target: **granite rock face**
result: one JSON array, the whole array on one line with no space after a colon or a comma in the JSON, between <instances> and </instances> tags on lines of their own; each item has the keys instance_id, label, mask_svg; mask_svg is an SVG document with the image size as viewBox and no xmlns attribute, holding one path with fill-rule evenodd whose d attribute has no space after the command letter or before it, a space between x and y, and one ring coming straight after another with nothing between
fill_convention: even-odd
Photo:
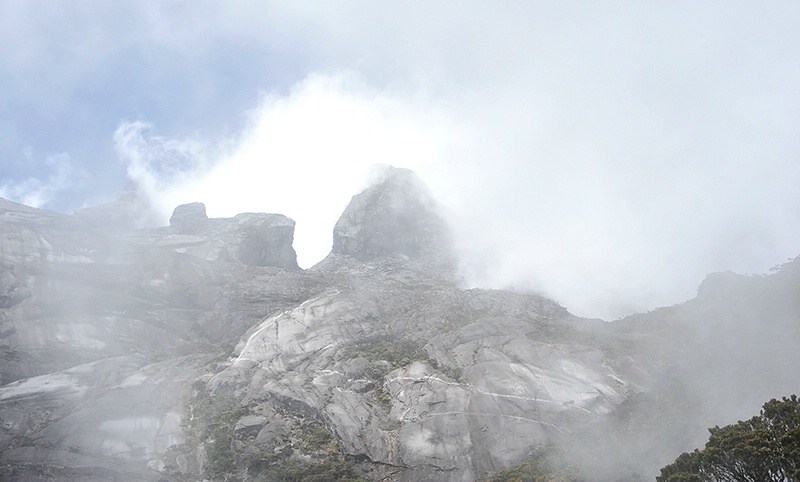
<instances>
[{"instance_id":1,"label":"granite rock face","mask_svg":"<svg viewBox=\"0 0 800 482\"><path fill-rule=\"evenodd\" d=\"M170 231L162 238L155 241L159 246L172 248L177 251L210 261L222 261L237 262L252 266L271 266L292 269L298 269L295 252L292 246L295 223L288 217L277 214L249 213L240 214L230 219L209 219L206 215L205 205L201 203L192 203L176 207L170 221Z\"/></svg>"},{"instance_id":2,"label":"granite rock face","mask_svg":"<svg viewBox=\"0 0 800 482\"><path fill-rule=\"evenodd\" d=\"M202 203L196 202L177 206L174 210L172 215L169 221L171 230L178 234L196 234L204 228L208 221L205 205Z\"/></svg>"},{"instance_id":3,"label":"granite rock face","mask_svg":"<svg viewBox=\"0 0 800 482\"><path fill-rule=\"evenodd\" d=\"M218 346L229 346L264 313L303 299L315 282L306 282L298 271L291 245L294 222L282 216L253 214L222 221L211 219L202 235L234 252L232 260L212 262L183 245L171 243L171 228L134 229L133 223L105 223L119 208L123 215L135 211L129 203L112 203L69 216L35 209L0 199L0 396L0 477L4 480L109 480L163 480L163 454L183 438L180 422L193 385L207 373L210 361L220 356ZM280 286L262 295L261 285L281 276ZM258 273L246 273L249 265L260 265ZM242 306L234 310L228 308L239 302Z\"/></svg>"},{"instance_id":4,"label":"granite rock face","mask_svg":"<svg viewBox=\"0 0 800 482\"><path fill-rule=\"evenodd\" d=\"M578 465L590 468L595 480L640 480L703 440L709 425L728 423L720 414L746 417L767 398L799 385L800 258L767 277L711 276L691 302L609 323L575 317L556 302L532 293L461 288L449 262L449 235L429 193L412 172L391 169L381 182L354 197L334 229L332 254L310 270L298 270L291 244L295 222L277 214L244 214L228 219L208 218L200 202L177 207L169 227L139 229L101 221L118 209L139 212L129 201L67 216L0 200L0 473L2 480L280 480L285 467L338 471L338 478L398 481L475 480L525 460L539 447L556 443Z\"/></svg>"},{"instance_id":5,"label":"granite rock face","mask_svg":"<svg viewBox=\"0 0 800 482\"><path fill-rule=\"evenodd\" d=\"M425 257L429 258L450 255L449 234L444 221L434 208L435 203L428 189L414 172L406 169L388 168L382 180L354 197L334 227L332 253L348 255L363 261L389 256Z\"/></svg>"},{"instance_id":6,"label":"granite rock face","mask_svg":"<svg viewBox=\"0 0 800 482\"><path fill-rule=\"evenodd\" d=\"M516 295L480 290L460 290L453 282L428 285L425 265L387 260L362 273L354 269L355 260L333 256L319 272L346 277L325 292L289 310L270 316L245 334L225 369L209 380L211 391L239 399L257 413L281 413L321 420L336 437L345 453L375 461L397 480L475 480L505 466L524 460L530 449L558 438L562 431L571 430L607 414L626 399L627 394L645 390L647 380L623 354L577 342L585 337L603 336L603 325L576 319L556 303L534 295ZM567 333L574 341L562 344L557 341Z\"/></svg>"}]
</instances>

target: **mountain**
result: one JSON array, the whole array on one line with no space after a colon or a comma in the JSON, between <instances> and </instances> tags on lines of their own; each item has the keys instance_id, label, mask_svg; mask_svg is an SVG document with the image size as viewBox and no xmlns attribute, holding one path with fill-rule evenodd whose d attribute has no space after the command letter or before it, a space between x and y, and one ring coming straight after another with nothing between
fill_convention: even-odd
<instances>
[{"instance_id":1,"label":"mountain","mask_svg":"<svg viewBox=\"0 0 800 482\"><path fill-rule=\"evenodd\" d=\"M168 227L135 228L145 212L130 191L117 202L64 216L0 199L0 474L4 480L98 480L177 481L200 480L476 480L529 459L540 447L556 446L564 460L586 470L590 480L643 480L705 437L705 426L752 413L765 399L799 390L800 257L768 276L710 275L693 301L612 322L575 317L556 302L533 293L462 288L448 228L426 187L411 170L389 169L384 178L353 198L334 229L331 254L311 269L298 269L292 243L295 221L278 214L242 214L230 219L209 219L200 202L176 207Z\"/></svg>"}]
</instances>

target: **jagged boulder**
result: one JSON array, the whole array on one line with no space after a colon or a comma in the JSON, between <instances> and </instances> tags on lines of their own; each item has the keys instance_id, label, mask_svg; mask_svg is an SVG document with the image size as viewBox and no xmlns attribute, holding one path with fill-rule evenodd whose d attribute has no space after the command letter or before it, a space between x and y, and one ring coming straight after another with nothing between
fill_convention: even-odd
<instances>
[{"instance_id":1,"label":"jagged boulder","mask_svg":"<svg viewBox=\"0 0 800 482\"><path fill-rule=\"evenodd\" d=\"M286 216L276 214L247 213L234 216L223 238L232 240L231 244L235 244L235 257L244 264L258 266L272 266L293 269L297 269L296 253L292 246L295 222Z\"/></svg>"},{"instance_id":2,"label":"jagged boulder","mask_svg":"<svg viewBox=\"0 0 800 482\"><path fill-rule=\"evenodd\" d=\"M203 228L208 221L208 217L206 213L206 206L202 203L196 202L187 204L180 205L175 208L169 221L171 230L179 234L195 234Z\"/></svg>"},{"instance_id":3,"label":"jagged boulder","mask_svg":"<svg viewBox=\"0 0 800 482\"><path fill-rule=\"evenodd\" d=\"M190 203L176 207L170 220L170 229L165 235L155 241L159 246L168 248L206 260L215 261L237 262L252 266L270 266L291 269L298 269L296 254L292 246L294 234L295 221L281 214L251 213L239 214L232 218L207 218L205 204L199 203Z\"/></svg>"},{"instance_id":4,"label":"jagged boulder","mask_svg":"<svg viewBox=\"0 0 800 482\"><path fill-rule=\"evenodd\" d=\"M443 219L438 213L436 204L429 190L412 170L394 168L387 168L383 179L353 198L334 227L332 253L348 255L363 261L395 256L434 258L444 256L450 249L449 232Z\"/></svg>"}]
</instances>

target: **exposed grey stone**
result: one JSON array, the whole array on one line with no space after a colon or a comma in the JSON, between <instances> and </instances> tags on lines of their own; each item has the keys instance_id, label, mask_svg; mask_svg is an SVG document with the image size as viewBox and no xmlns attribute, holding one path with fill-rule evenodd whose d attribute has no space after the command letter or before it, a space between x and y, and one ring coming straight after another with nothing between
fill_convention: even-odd
<instances>
[{"instance_id":1,"label":"exposed grey stone","mask_svg":"<svg viewBox=\"0 0 800 482\"><path fill-rule=\"evenodd\" d=\"M360 379L362 380L354 380L350 385L350 390L351 390L357 393L365 393L375 388L376 387L376 383L372 381L366 380Z\"/></svg>"},{"instance_id":2,"label":"exposed grey stone","mask_svg":"<svg viewBox=\"0 0 800 482\"><path fill-rule=\"evenodd\" d=\"M390 256L428 257L443 257L449 253L450 245L449 231L437 210L436 204L430 192L413 171L395 168L387 168L381 181L354 197L334 228L332 253L349 255L363 261Z\"/></svg>"},{"instance_id":3,"label":"exposed grey stone","mask_svg":"<svg viewBox=\"0 0 800 482\"><path fill-rule=\"evenodd\" d=\"M355 379L359 379L365 377L366 371L370 364L369 360L363 357L357 357L349 360L342 367L347 378L352 380Z\"/></svg>"},{"instance_id":4,"label":"exposed grey stone","mask_svg":"<svg viewBox=\"0 0 800 482\"><path fill-rule=\"evenodd\" d=\"M206 219L182 234L171 228L127 229L91 225L87 212L73 218L0 200L0 314L0 466L19 480L108 480L207 479L214 455L208 433L188 436L185 428L210 416L208 406L229 410L236 464L263 454L265 464L289 451L296 460L319 460L327 450L339 451L377 480L474 480L526 459L541 444L568 443L573 453L591 462L596 480L620 480L634 471L648 475L707 436L705 427L724 422L720 416L745 417L765 400L800 386L798 367L800 259L767 277L711 276L693 301L612 323L576 318L556 302L532 293L463 288L446 264L447 231L424 193L402 198L420 188L413 175L400 170L353 200L337 226L333 253L311 270L298 270L291 245L294 221L275 214L246 214L227 219ZM304 453L304 429L335 439L315 453ZM706 354L723 337L727 352ZM719 390L703 389L711 381Z\"/></svg>"},{"instance_id":5,"label":"exposed grey stone","mask_svg":"<svg viewBox=\"0 0 800 482\"><path fill-rule=\"evenodd\" d=\"M236 258L244 264L256 266L272 266L297 269L296 254L292 246L295 222L285 216L274 214L259 214L249 213L238 215L232 219L239 228L238 234L240 238L236 251Z\"/></svg>"},{"instance_id":6,"label":"exposed grey stone","mask_svg":"<svg viewBox=\"0 0 800 482\"><path fill-rule=\"evenodd\" d=\"M146 197L140 191L135 182L131 181L125 187L124 191L116 200L98 205L79 209L70 217L70 221L77 227L85 229L91 229L101 226L103 230L121 232L128 231L133 228L142 228L151 227L157 224L157 216Z\"/></svg>"},{"instance_id":7,"label":"exposed grey stone","mask_svg":"<svg viewBox=\"0 0 800 482\"><path fill-rule=\"evenodd\" d=\"M14 275L14 265L10 263L3 263L0 266L0 310L10 308L16 305L25 299L31 296L30 290Z\"/></svg>"},{"instance_id":8,"label":"exposed grey stone","mask_svg":"<svg viewBox=\"0 0 800 482\"><path fill-rule=\"evenodd\" d=\"M187 204L180 205L175 208L172 215L169 220L172 231L179 234L195 234L204 228L208 220L204 203L195 202Z\"/></svg>"},{"instance_id":9,"label":"exposed grey stone","mask_svg":"<svg viewBox=\"0 0 800 482\"><path fill-rule=\"evenodd\" d=\"M276 437L288 434L289 427L281 416L277 415L259 431L255 441L259 444L267 445L273 442Z\"/></svg>"},{"instance_id":10,"label":"exposed grey stone","mask_svg":"<svg viewBox=\"0 0 800 482\"><path fill-rule=\"evenodd\" d=\"M386 360L378 360L371 364L368 368L369 373L372 377L376 378L380 378L384 376L388 373L393 369L392 363Z\"/></svg>"},{"instance_id":11,"label":"exposed grey stone","mask_svg":"<svg viewBox=\"0 0 800 482\"><path fill-rule=\"evenodd\" d=\"M242 437L257 435L266 423L266 417L255 415L249 415L239 419L234 428L234 432L237 436Z\"/></svg>"},{"instance_id":12,"label":"exposed grey stone","mask_svg":"<svg viewBox=\"0 0 800 482\"><path fill-rule=\"evenodd\" d=\"M9 337L16 332L16 328L14 324L8 319L4 312L0 311L0 339Z\"/></svg>"},{"instance_id":13,"label":"exposed grey stone","mask_svg":"<svg viewBox=\"0 0 800 482\"><path fill-rule=\"evenodd\" d=\"M207 218L204 205L198 202L177 207L171 219L171 226L169 232L153 231L139 240L209 261L234 262L252 266L270 266L291 269L298 269L295 252L292 246L295 224L290 218L277 214L255 213L244 213L231 218Z\"/></svg>"}]
</instances>

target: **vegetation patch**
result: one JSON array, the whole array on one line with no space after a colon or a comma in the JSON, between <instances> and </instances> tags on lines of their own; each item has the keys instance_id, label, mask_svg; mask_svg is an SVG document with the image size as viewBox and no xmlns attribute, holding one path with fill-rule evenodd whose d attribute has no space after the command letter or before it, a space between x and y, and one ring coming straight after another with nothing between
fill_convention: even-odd
<instances>
[{"instance_id":1,"label":"vegetation patch","mask_svg":"<svg viewBox=\"0 0 800 482\"><path fill-rule=\"evenodd\" d=\"M366 376L371 380L381 380L387 371L407 366L416 361L423 362L451 378L459 380L462 374L462 368L440 365L436 359L430 358L423 345L412 339L401 339L382 338L366 340L350 347L346 354L347 358L356 358L360 357L369 360L370 364L366 370Z\"/></svg>"},{"instance_id":2,"label":"vegetation patch","mask_svg":"<svg viewBox=\"0 0 800 482\"><path fill-rule=\"evenodd\" d=\"M389 432L398 430L401 426L401 422L398 420L393 420L381 424L379 427L381 430Z\"/></svg>"},{"instance_id":3,"label":"vegetation patch","mask_svg":"<svg viewBox=\"0 0 800 482\"><path fill-rule=\"evenodd\" d=\"M773 399L764 404L760 414L748 420L721 427L709 428L710 436L704 448L681 454L673 463L662 468L660 476L656 478L657 482L698 482L739 481L788 482L800 480L800 400L795 394L781 400Z\"/></svg>"},{"instance_id":4,"label":"vegetation patch","mask_svg":"<svg viewBox=\"0 0 800 482\"><path fill-rule=\"evenodd\" d=\"M183 426L187 442L193 446L205 445L207 456L207 466L203 470L213 477L223 479L228 475L234 473L236 469L236 460L232 446L234 429L238 420L249 413L248 409L227 398L221 397L211 397L203 387L190 402L187 408L188 416Z\"/></svg>"},{"instance_id":5,"label":"vegetation patch","mask_svg":"<svg viewBox=\"0 0 800 482\"><path fill-rule=\"evenodd\" d=\"M291 460L285 463L270 467L259 473L251 473L248 479L257 482L330 482L339 481L366 482L355 469L352 463L343 459L327 459L323 461L309 463L298 460Z\"/></svg>"},{"instance_id":6,"label":"vegetation patch","mask_svg":"<svg viewBox=\"0 0 800 482\"><path fill-rule=\"evenodd\" d=\"M353 463L341 454L336 438L324 425L317 420L300 417L294 421L288 438L278 438L271 446L263 447L261 451L244 455L241 460L248 481L262 482L329 481L364 481Z\"/></svg>"},{"instance_id":7,"label":"vegetation patch","mask_svg":"<svg viewBox=\"0 0 800 482\"><path fill-rule=\"evenodd\" d=\"M415 361L428 361L429 357L423 346L414 340L406 339L389 339L384 338L378 339L368 340L358 343L351 347L347 354L351 358L363 357L370 361L371 365L366 372L374 379L381 378L383 374L378 375L379 371L375 365L379 362L388 362L393 369L403 367L409 365Z\"/></svg>"},{"instance_id":8,"label":"vegetation patch","mask_svg":"<svg viewBox=\"0 0 800 482\"><path fill-rule=\"evenodd\" d=\"M230 398L213 396L198 383L196 395L187 403L185 420L183 426L185 441L183 445L171 448L165 455L165 470L177 480L188 481L197 480L199 476L213 480L246 480L254 482L290 481L363 481L354 463L340 453L337 437L319 420L293 413L281 413L287 424L285 431L266 443L256 442L256 435L252 432L245 435L235 432L235 427L241 418L251 414L251 410ZM205 453L203 467L196 466L197 454Z\"/></svg>"},{"instance_id":9,"label":"vegetation patch","mask_svg":"<svg viewBox=\"0 0 800 482\"><path fill-rule=\"evenodd\" d=\"M392 402L390 394L380 385L371 391L374 402L382 408L388 413L391 409L391 402Z\"/></svg>"},{"instance_id":10,"label":"vegetation patch","mask_svg":"<svg viewBox=\"0 0 800 482\"><path fill-rule=\"evenodd\" d=\"M459 381L462 379L463 373L463 369L457 366L453 367L454 366L443 365L439 364L437 360L433 359L429 359L429 364L430 366L446 376L454 380Z\"/></svg>"},{"instance_id":11,"label":"vegetation patch","mask_svg":"<svg viewBox=\"0 0 800 482\"><path fill-rule=\"evenodd\" d=\"M338 452L338 448L334 436L326 427L316 420L303 419L297 422L295 429L293 430L293 434L297 439L296 448L305 454L311 455L317 452L323 451L327 453L334 453Z\"/></svg>"},{"instance_id":12,"label":"vegetation patch","mask_svg":"<svg viewBox=\"0 0 800 482\"><path fill-rule=\"evenodd\" d=\"M580 482L584 480L579 475L579 471L577 467L565 464L558 459L556 450L551 447L542 447L536 451L531 459L527 462L501 471L483 480L483 482Z\"/></svg>"}]
</instances>

